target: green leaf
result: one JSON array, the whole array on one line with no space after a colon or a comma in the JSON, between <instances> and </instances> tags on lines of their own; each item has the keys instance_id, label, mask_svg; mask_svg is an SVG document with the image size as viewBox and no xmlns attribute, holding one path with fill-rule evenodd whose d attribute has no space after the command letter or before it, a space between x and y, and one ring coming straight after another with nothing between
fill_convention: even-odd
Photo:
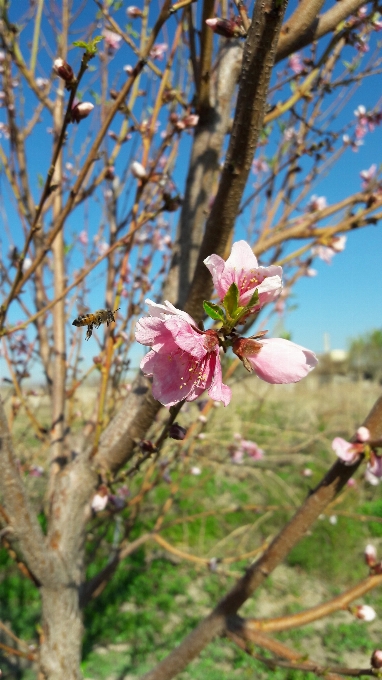
<instances>
[{"instance_id":1,"label":"green leaf","mask_svg":"<svg viewBox=\"0 0 382 680\"><path fill-rule=\"evenodd\" d=\"M77 41L73 42L73 45L79 47L83 48L87 50L88 48L88 43L85 42L80 40L81 41Z\"/></svg>"},{"instance_id":2,"label":"green leaf","mask_svg":"<svg viewBox=\"0 0 382 680\"><path fill-rule=\"evenodd\" d=\"M217 305L211 302L205 301L204 300L203 305L204 310L209 317L216 321L219 321L224 322L225 320L225 316L223 310Z\"/></svg>"},{"instance_id":3,"label":"green leaf","mask_svg":"<svg viewBox=\"0 0 382 680\"><path fill-rule=\"evenodd\" d=\"M223 300L224 307L231 318L236 317L238 308L239 294L239 290L236 283L232 283L227 292Z\"/></svg>"},{"instance_id":4,"label":"green leaf","mask_svg":"<svg viewBox=\"0 0 382 680\"><path fill-rule=\"evenodd\" d=\"M85 49L88 56L93 57L94 57L97 52L97 45L100 41L104 39L103 36L96 36L88 43L87 43L83 41L77 41L73 42L73 46L79 47Z\"/></svg>"},{"instance_id":5,"label":"green leaf","mask_svg":"<svg viewBox=\"0 0 382 680\"><path fill-rule=\"evenodd\" d=\"M246 306L248 308L250 308L254 306L259 302L259 298L258 289L255 289L255 290L250 300Z\"/></svg>"}]
</instances>

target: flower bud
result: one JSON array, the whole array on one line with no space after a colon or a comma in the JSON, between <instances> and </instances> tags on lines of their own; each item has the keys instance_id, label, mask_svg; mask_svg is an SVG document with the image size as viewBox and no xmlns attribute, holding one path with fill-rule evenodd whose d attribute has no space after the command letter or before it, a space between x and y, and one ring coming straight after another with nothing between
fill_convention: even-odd
<instances>
[{"instance_id":1,"label":"flower bud","mask_svg":"<svg viewBox=\"0 0 382 680\"><path fill-rule=\"evenodd\" d=\"M243 34L243 31L233 20L217 18L211 18L206 20L206 24L215 32L220 35L227 38L232 38L244 35Z\"/></svg>"},{"instance_id":2,"label":"flower bud","mask_svg":"<svg viewBox=\"0 0 382 680\"><path fill-rule=\"evenodd\" d=\"M378 669L382 668L382 650L375 650L372 655L371 658L370 663L371 661L371 667L374 669Z\"/></svg>"},{"instance_id":3,"label":"flower bud","mask_svg":"<svg viewBox=\"0 0 382 680\"><path fill-rule=\"evenodd\" d=\"M352 613L359 619L364 621L369 622L373 621L376 617L376 612L371 606L367 605L360 605L351 609Z\"/></svg>"},{"instance_id":4,"label":"flower bud","mask_svg":"<svg viewBox=\"0 0 382 680\"><path fill-rule=\"evenodd\" d=\"M372 544L368 544L365 549L364 554L366 564L370 567L374 567L376 565L377 561L377 553L375 548Z\"/></svg>"},{"instance_id":5,"label":"flower bud","mask_svg":"<svg viewBox=\"0 0 382 680\"><path fill-rule=\"evenodd\" d=\"M199 119L199 115L195 114L189 114L183 118L183 123L185 124L186 128L194 127L198 125Z\"/></svg>"},{"instance_id":6,"label":"flower bud","mask_svg":"<svg viewBox=\"0 0 382 680\"><path fill-rule=\"evenodd\" d=\"M109 180L113 180L115 177L115 170L114 166L108 166L105 170L105 179Z\"/></svg>"},{"instance_id":7,"label":"flower bud","mask_svg":"<svg viewBox=\"0 0 382 680\"><path fill-rule=\"evenodd\" d=\"M80 102L73 107L71 111L72 121L78 123L89 115L94 108L93 104L89 102Z\"/></svg>"},{"instance_id":8,"label":"flower bud","mask_svg":"<svg viewBox=\"0 0 382 680\"><path fill-rule=\"evenodd\" d=\"M169 437L180 441L184 440L187 430L175 422L170 426L169 431Z\"/></svg>"},{"instance_id":9,"label":"flower bud","mask_svg":"<svg viewBox=\"0 0 382 680\"><path fill-rule=\"evenodd\" d=\"M109 499L107 486L101 485L94 496L92 500L91 508L95 512L99 512L105 509Z\"/></svg>"},{"instance_id":10,"label":"flower bud","mask_svg":"<svg viewBox=\"0 0 382 680\"><path fill-rule=\"evenodd\" d=\"M361 442L365 442L369 440L370 438L370 433L367 427L362 426L357 429L357 441Z\"/></svg>"},{"instance_id":11,"label":"flower bud","mask_svg":"<svg viewBox=\"0 0 382 680\"><path fill-rule=\"evenodd\" d=\"M152 453L157 451L157 447L149 440L142 440L139 442L139 446L142 452L148 453Z\"/></svg>"},{"instance_id":12,"label":"flower bud","mask_svg":"<svg viewBox=\"0 0 382 680\"><path fill-rule=\"evenodd\" d=\"M130 168L132 173L135 178L140 179L142 180L147 179L147 174L145 169L142 164L137 161L135 161L131 164Z\"/></svg>"},{"instance_id":13,"label":"flower bud","mask_svg":"<svg viewBox=\"0 0 382 680\"><path fill-rule=\"evenodd\" d=\"M71 67L65 60L61 58L57 58L54 62L53 67L56 74L60 76L65 82L69 82L73 81L74 77L73 71Z\"/></svg>"},{"instance_id":14,"label":"flower bud","mask_svg":"<svg viewBox=\"0 0 382 680\"><path fill-rule=\"evenodd\" d=\"M141 17L142 15L142 10L135 6L129 6L128 8L127 6L126 12L127 16L132 19Z\"/></svg>"}]
</instances>

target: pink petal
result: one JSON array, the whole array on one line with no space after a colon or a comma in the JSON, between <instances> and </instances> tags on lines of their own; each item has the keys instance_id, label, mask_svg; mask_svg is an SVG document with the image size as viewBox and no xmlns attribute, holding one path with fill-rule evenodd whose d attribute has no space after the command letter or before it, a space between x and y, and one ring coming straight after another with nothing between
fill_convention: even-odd
<instances>
[{"instance_id":1,"label":"pink petal","mask_svg":"<svg viewBox=\"0 0 382 680\"><path fill-rule=\"evenodd\" d=\"M332 448L338 457L342 460L345 465L354 465L358 461L359 457L359 453L354 450L354 446L350 443L340 437L336 437L332 443Z\"/></svg>"},{"instance_id":2,"label":"pink petal","mask_svg":"<svg viewBox=\"0 0 382 680\"><path fill-rule=\"evenodd\" d=\"M246 357L257 375L263 380L272 384L292 383L297 382L306 376L317 364L317 358L313 352L290 341L279 338L265 339L260 342L262 346L259 352L255 355Z\"/></svg>"}]
</instances>

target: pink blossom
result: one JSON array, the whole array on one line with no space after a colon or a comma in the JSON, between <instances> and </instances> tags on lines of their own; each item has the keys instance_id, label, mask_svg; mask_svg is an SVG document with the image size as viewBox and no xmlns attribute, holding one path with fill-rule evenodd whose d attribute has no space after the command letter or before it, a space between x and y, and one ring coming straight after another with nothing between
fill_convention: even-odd
<instances>
[{"instance_id":1,"label":"pink blossom","mask_svg":"<svg viewBox=\"0 0 382 680\"><path fill-rule=\"evenodd\" d=\"M320 197L316 195L312 195L307 206L308 213L309 212L314 212L322 210L326 208L327 206L327 201L325 197L323 196Z\"/></svg>"},{"instance_id":2,"label":"pink blossom","mask_svg":"<svg viewBox=\"0 0 382 680\"><path fill-rule=\"evenodd\" d=\"M375 475L371 472L371 471L367 466L365 473L365 481L372 485L372 486L376 486L380 484L380 479Z\"/></svg>"},{"instance_id":3,"label":"pink blossom","mask_svg":"<svg viewBox=\"0 0 382 680\"><path fill-rule=\"evenodd\" d=\"M109 249L109 245L104 241L102 241L97 244L97 250L100 256L104 255L107 251Z\"/></svg>"},{"instance_id":4,"label":"pink blossom","mask_svg":"<svg viewBox=\"0 0 382 680\"><path fill-rule=\"evenodd\" d=\"M234 342L233 351L241 358L245 360L245 365L254 371L259 378L271 384L286 384L298 382L308 374L316 366L318 361L315 354L311 351L290 341L281 338L263 339L259 340L241 338Z\"/></svg>"},{"instance_id":5,"label":"pink blossom","mask_svg":"<svg viewBox=\"0 0 382 680\"><path fill-rule=\"evenodd\" d=\"M82 230L78 236L78 240L81 244L85 246L88 245L88 235L86 231L84 230Z\"/></svg>"},{"instance_id":6,"label":"pink blossom","mask_svg":"<svg viewBox=\"0 0 382 680\"><path fill-rule=\"evenodd\" d=\"M214 285L220 299L222 301L233 282L237 284L239 291L239 305L246 306L257 288L259 297L259 303L251 308L252 312L261 308L267 303L272 301L280 294L282 287L282 267L273 265L266 267L259 266L257 259L249 245L246 241L242 240L233 244L229 258L225 261L219 256L214 254L206 258L204 262L212 276Z\"/></svg>"},{"instance_id":7,"label":"pink blossom","mask_svg":"<svg viewBox=\"0 0 382 680\"><path fill-rule=\"evenodd\" d=\"M254 442L248 440L242 439L240 443L240 446L243 451L254 460L261 460L264 456L264 451Z\"/></svg>"},{"instance_id":8,"label":"pink blossom","mask_svg":"<svg viewBox=\"0 0 382 680\"><path fill-rule=\"evenodd\" d=\"M331 261L335 254L334 250L331 248L326 246L320 245L316 246L313 246L311 250L313 256L319 257L322 260L327 264L331 264Z\"/></svg>"},{"instance_id":9,"label":"pink blossom","mask_svg":"<svg viewBox=\"0 0 382 680\"><path fill-rule=\"evenodd\" d=\"M123 69L128 75L132 75L134 71L134 70L133 66L128 64L123 67Z\"/></svg>"},{"instance_id":10,"label":"pink blossom","mask_svg":"<svg viewBox=\"0 0 382 680\"><path fill-rule=\"evenodd\" d=\"M288 62L289 66L293 72L297 75L302 73L304 71L304 67L302 62L300 53L294 53L289 57Z\"/></svg>"},{"instance_id":11,"label":"pink blossom","mask_svg":"<svg viewBox=\"0 0 382 680\"><path fill-rule=\"evenodd\" d=\"M342 235L340 236L334 237L332 238L331 247L336 253L341 252L345 249L346 244L347 240L347 236L346 235Z\"/></svg>"},{"instance_id":12,"label":"pink blossom","mask_svg":"<svg viewBox=\"0 0 382 680\"><path fill-rule=\"evenodd\" d=\"M356 464L360 457L361 452L360 448L356 444L348 442L340 437L336 437L332 442L332 448L336 454L345 465L350 466Z\"/></svg>"},{"instance_id":13,"label":"pink blossom","mask_svg":"<svg viewBox=\"0 0 382 680\"><path fill-rule=\"evenodd\" d=\"M371 184L373 179L375 178L377 171L377 166L376 164L372 164L368 170L363 170L360 172L360 176L363 181L362 184L362 188L364 189L368 189L370 184Z\"/></svg>"},{"instance_id":14,"label":"pink blossom","mask_svg":"<svg viewBox=\"0 0 382 680\"><path fill-rule=\"evenodd\" d=\"M113 55L116 50L119 49L122 38L119 34L115 33L115 32L105 28L102 32L109 55Z\"/></svg>"},{"instance_id":15,"label":"pink blossom","mask_svg":"<svg viewBox=\"0 0 382 680\"><path fill-rule=\"evenodd\" d=\"M356 486L356 480L354 478L350 478L347 482L347 486L351 488L357 487Z\"/></svg>"},{"instance_id":16,"label":"pink blossom","mask_svg":"<svg viewBox=\"0 0 382 680\"><path fill-rule=\"evenodd\" d=\"M382 478L382 457L376 455L374 451L372 451L370 455L370 460L368 461L367 468L372 475L378 479Z\"/></svg>"},{"instance_id":17,"label":"pink blossom","mask_svg":"<svg viewBox=\"0 0 382 680\"><path fill-rule=\"evenodd\" d=\"M184 122L186 128L190 128L195 127L198 125L199 119L199 115L195 114L189 114L183 118L183 122Z\"/></svg>"},{"instance_id":18,"label":"pink blossom","mask_svg":"<svg viewBox=\"0 0 382 680\"><path fill-rule=\"evenodd\" d=\"M243 463L244 452L241 448L231 447L230 446L229 452L230 450L230 455L232 463L236 464L240 464L239 465Z\"/></svg>"},{"instance_id":19,"label":"pink blossom","mask_svg":"<svg viewBox=\"0 0 382 680\"><path fill-rule=\"evenodd\" d=\"M361 54L363 54L367 53L370 49L367 38L363 36L358 35L357 38L355 45L356 50Z\"/></svg>"},{"instance_id":20,"label":"pink blossom","mask_svg":"<svg viewBox=\"0 0 382 680\"><path fill-rule=\"evenodd\" d=\"M30 468L29 472L30 476L36 477L40 477L43 475L44 471L44 469L40 466L36 465L32 465Z\"/></svg>"},{"instance_id":21,"label":"pink blossom","mask_svg":"<svg viewBox=\"0 0 382 680\"><path fill-rule=\"evenodd\" d=\"M214 331L199 332L193 319L186 313L177 309L167 301L163 306L146 300L150 310L150 316L142 318L137 322L135 334L137 341L144 345L151 347L151 351L141 361L140 367L146 375L153 377L153 397L166 406L171 406L183 400L192 401L196 399L206 390L211 398L228 405L231 398L231 389L222 383L222 377L218 338Z\"/></svg>"},{"instance_id":22,"label":"pink blossom","mask_svg":"<svg viewBox=\"0 0 382 680\"><path fill-rule=\"evenodd\" d=\"M169 46L165 43L154 44L150 52L150 55L151 59L156 59L160 60L160 61L164 59L165 52L167 51L168 47Z\"/></svg>"},{"instance_id":23,"label":"pink blossom","mask_svg":"<svg viewBox=\"0 0 382 680\"><path fill-rule=\"evenodd\" d=\"M283 133L283 137L285 141L291 141L296 138L297 138L297 133L294 127L289 127L285 129Z\"/></svg>"},{"instance_id":24,"label":"pink blossom","mask_svg":"<svg viewBox=\"0 0 382 680\"><path fill-rule=\"evenodd\" d=\"M260 174L269 170L269 166L266 161L262 158L254 159L254 160L252 164L252 172L255 174Z\"/></svg>"}]
</instances>

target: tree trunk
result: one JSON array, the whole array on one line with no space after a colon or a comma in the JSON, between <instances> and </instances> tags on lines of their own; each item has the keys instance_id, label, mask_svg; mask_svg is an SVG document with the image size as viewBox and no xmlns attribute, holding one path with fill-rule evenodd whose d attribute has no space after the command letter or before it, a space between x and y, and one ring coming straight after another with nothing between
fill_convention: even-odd
<instances>
[{"instance_id":1,"label":"tree trunk","mask_svg":"<svg viewBox=\"0 0 382 680\"><path fill-rule=\"evenodd\" d=\"M83 630L82 614L79 605L78 587L74 583L60 586L56 589L41 587L42 607L42 638L41 642L38 675L39 680L81 680L80 666Z\"/></svg>"}]
</instances>

